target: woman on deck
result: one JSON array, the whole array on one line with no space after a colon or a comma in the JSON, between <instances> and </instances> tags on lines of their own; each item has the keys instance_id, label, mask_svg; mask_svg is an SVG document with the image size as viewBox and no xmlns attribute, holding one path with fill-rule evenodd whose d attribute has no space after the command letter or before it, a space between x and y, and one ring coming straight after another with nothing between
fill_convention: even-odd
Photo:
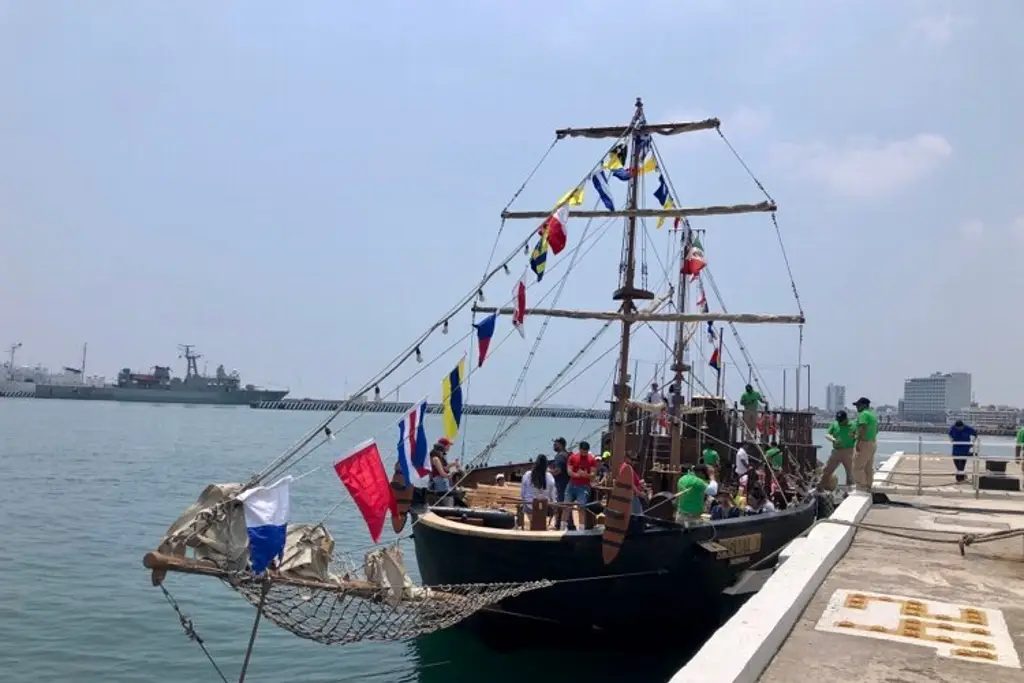
<instances>
[{"instance_id":1,"label":"woman on deck","mask_svg":"<svg viewBox=\"0 0 1024 683\"><path fill-rule=\"evenodd\" d=\"M536 499L542 499L552 502L557 500L556 486L554 477L548 470L548 459L546 455L540 453L536 458L532 471L527 476L523 478L520 489L520 498L527 504L531 504Z\"/></svg>"}]
</instances>

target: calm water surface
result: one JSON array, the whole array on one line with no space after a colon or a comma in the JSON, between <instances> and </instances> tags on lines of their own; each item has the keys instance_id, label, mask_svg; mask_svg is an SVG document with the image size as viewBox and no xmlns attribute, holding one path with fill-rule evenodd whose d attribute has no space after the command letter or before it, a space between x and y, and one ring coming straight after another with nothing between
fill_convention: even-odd
<instances>
[{"instance_id":1,"label":"calm water surface","mask_svg":"<svg viewBox=\"0 0 1024 683\"><path fill-rule=\"evenodd\" d=\"M0 670L4 681L35 683L73 681L134 682L142 680L214 681L218 679L196 644L190 642L140 562L170 524L208 483L245 480L312 427L325 414L259 411L243 408L168 406L0 399L0 519L9 536L0 550ZM461 631L437 634L409 643L325 647L296 638L267 623L261 629L247 679L252 682L305 681L317 683L360 680L394 682L522 681L526 670L533 682L615 676L637 683L665 681L689 657L689 649L621 657L584 653L562 654L546 649L500 651ZM306 475L293 489L293 520L317 521L340 500L341 505L328 521L339 548L361 554L369 543L368 532L330 467L349 445L376 435L390 456L394 415L367 415L342 428L353 416L344 414L337 422L339 439L296 466L292 473ZM172 574L166 582L230 681L236 681L254 610L218 581ZM582 438L601 428L600 421L526 419L491 461L520 460L547 449L553 436ZM500 419L474 416L465 430L469 456L490 439ZM904 439L905 443L880 443L880 456L898 450L917 451L917 435L889 434L886 439ZM410 574L417 579L413 547L403 544ZM1013 450L1008 440L987 440L1005 451ZM429 416L427 428L437 434L439 417Z\"/></svg>"}]
</instances>

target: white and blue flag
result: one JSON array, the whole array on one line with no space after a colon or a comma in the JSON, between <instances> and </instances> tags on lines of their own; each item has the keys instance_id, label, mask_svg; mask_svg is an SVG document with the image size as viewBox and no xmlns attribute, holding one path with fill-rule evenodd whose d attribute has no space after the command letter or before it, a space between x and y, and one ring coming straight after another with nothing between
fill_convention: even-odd
<instances>
[{"instance_id":1,"label":"white and blue flag","mask_svg":"<svg viewBox=\"0 0 1024 683\"><path fill-rule=\"evenodd\" d=\"M249 539L250 551L250 562L256 575L262 573L274 559L282 556L285 548L288 521L290 513L290 485L294 479L290 474L271 485L255 487L244 492L237 497L242 502Z\"/></svg>"}]
</instances>

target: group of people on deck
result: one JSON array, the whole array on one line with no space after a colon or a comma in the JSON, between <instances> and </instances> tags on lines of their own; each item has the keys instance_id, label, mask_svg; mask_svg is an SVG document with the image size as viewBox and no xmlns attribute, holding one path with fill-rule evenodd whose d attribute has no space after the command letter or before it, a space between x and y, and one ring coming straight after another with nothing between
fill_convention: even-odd
<instances>
[{"instance_id":1,"label":"group of people on deck","mask_svg":"<svg viewBox=\"0 0 1024 683\"><path fill-rule=\"evenodd\" d=\"M520 498L528 505L538 498L554 502L567 504L555 513L554 526L559 530L564 522L568 530L575 530L577 526L574 516L574 506L583 509L592 499L592 487L602 470L607 470L611 454L606 451L600 459L593 454L587 441L581 441L575 452L568 452L566 439L559 437L553 440L553 454L550 460L546 454L536 456L532 470L523 477L520 487Z\"/></svg>"},{"instance_id":2,"label":"group of people on deck","mask_svg":"<svg viewBox=\"0 0 1024 683\"><path fill-rule=\"evenodd\" d=\"M852 421L845 410L837 411L834 422L827 428L826 438L832 445L832 452L821 473L818 486L819 490L834 489L837 484L834 474L839 465L843 466L846 473L846 487L855 486L857 490L871 492L874 475L874 461L877 448L877 436L879 429L878 418L868 398L862 397L853 403L857 413Z\"/></svg>"},{"instance_id":3,"label":"group of people on deck","mask_svg":"<svg viewBox=\"0 0 1024 683\"><path fill-rule=\"evenodd\" d=\"M778 481L784 458L782 449L773 441L764 453L763 462L758 455L761 451L751 443L745 443L738 449L734 470L735 488L722 487L717 477L721 461L718 451L709 443L705 445L698 464L684 472L677 482L675 519L681 523L708 518L715 520L776 511L771 494L780 495ZM555 529L575 530L583 523L576 515L594 499L594 486L606 481L611 472L611 453L606 450L598 457L592 452L589 442L581 441L575 452L569 452L565 438L553 439L553 455L540 454L534 459L533 466L520 483L520 498L525 505L540 499L562 504L553 511L552 522ZM651 492L640 476L637 465L631 460L624 464L632 465L634 495L632 501L632 514L643 514L645 501ZM500 475L497 484L504 485L504 477Z\"/></svg>"},{"instance_id":4,"label":"group of people on deck","mask_svg":"<svg viewBox=\"0 0 1024 683\"><path fill-rule=\"evenodd\" d=\"M776 507L771 498L782 494L779 482L784 460L784 450L773 440L765 451L763 461L757 456L758 448L751 442L746 442L737 449L733 472L737 484L735 489L725 487L717 480L721 459L717 450L710 444L705 444L699 463L683 473L677 482L675 520L681 523L701 521L707 514L711 521L776 511Z\"/></svg>"}]
</instances>

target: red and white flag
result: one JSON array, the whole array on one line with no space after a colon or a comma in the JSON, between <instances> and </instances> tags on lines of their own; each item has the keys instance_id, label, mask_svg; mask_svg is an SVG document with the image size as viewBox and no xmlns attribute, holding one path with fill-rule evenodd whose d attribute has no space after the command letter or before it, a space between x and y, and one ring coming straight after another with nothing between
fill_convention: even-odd
<instances>
[{"instance_id":1,"label":"red and white flag","mask_svg":"<svg viewBox=\"0 0 1024 683\"><path fill-rule=\"evenodd\" d=\"M522 277L517 283L514 289L514 304L512 318L512 324L519 333L525 339L524 323L526 311L526 286Z\"/></svg>"},{"instance_id":2,"label":"red and white flag","mask_svg":"<svg viewBox=\"0 0 1024 683\"><path fill-rule=\"evenodd\" d=\"M538 234L542 236L546 234L548 245L552 253L556 255L560 253L565 247L567 242L567 224L569 217L569 203L567 202L557 208L553 214L542 224L538 230Z\"/></svg>"}]
</instances>

